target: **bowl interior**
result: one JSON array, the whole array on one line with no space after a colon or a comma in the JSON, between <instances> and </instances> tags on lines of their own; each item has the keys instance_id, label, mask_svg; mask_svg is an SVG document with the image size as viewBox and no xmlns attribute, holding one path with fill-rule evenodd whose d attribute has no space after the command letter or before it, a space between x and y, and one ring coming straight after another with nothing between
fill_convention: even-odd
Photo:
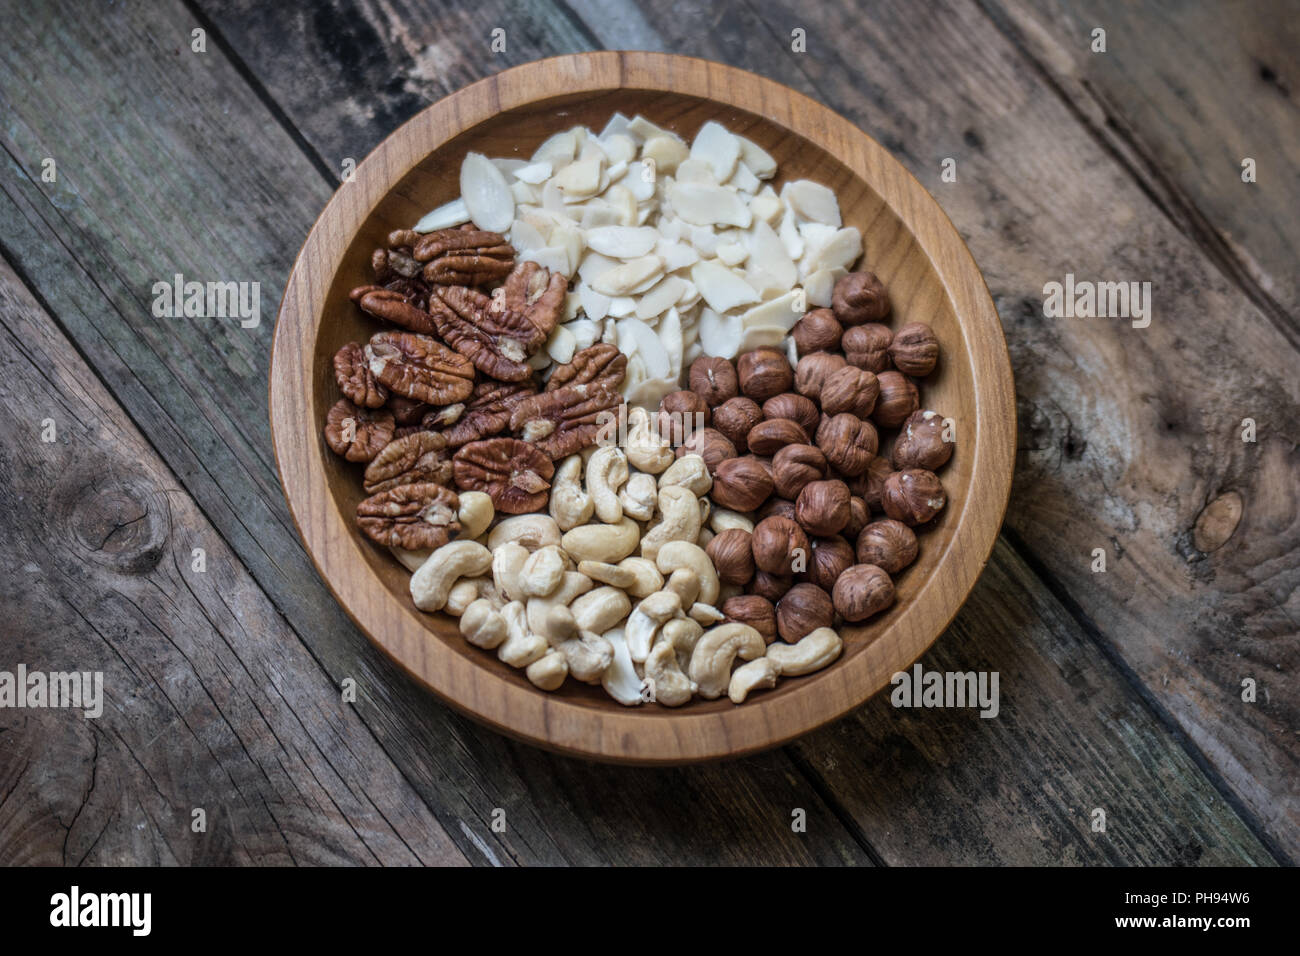
<instances>
[{"instance_id":1,"label":"bowl interior","mask_svg":"<svg viewBox=\"0 0 1300 956\"><path fill-rule=\"evenodd\" d=\"M966 335L941 278L911 232L871 185L822 147L760 115L698 97L652 90L621 89L549 98L497 114L434 149L377 204L353 238L329 287L315 341L311 365L313 410L310 420L335 509L350 530L356 505L363 497L359 466L341 460L326 448L318 426L338 396L330 360L339 347L350 340L364 341L380 327L347 299L349 289L370 282L369 256L392 229L407 228L429 210L457 196L460 164L467 151L478 151L490 157L528 157L549 135L580 123L598 132L613 113L640 114L690 141L703 122L714 120L758 143L778 161L777 190L786 181L807 178L827 185L838 195L844 222L862 231L865 253L862 265L879 275L892 296L894 329L908 321L930 322L941 343L941 365L921 385L923 406L957 418L959 441L942 477L950 498L948 507L920 538L920 557L896 580L898 599L893 608L862 627L844 629L845 648L841 661L814 675L784 680L744 705L746 709L765 699L818 692L818 684L877 641L888 640L892 628L948 553L962 512L967 508L977 422L962 422L960 415L976 416L975 369ZM496 677L536 693L523 674L462 640L451 617L416 612L408 593L409 574L385 551L368 543L361 549L372 570L415 627ZM678 711L660 707L624 708L599 689L570 680L555 694L581 707L615 711L644 720L667 720L680 713L711 713L736 709L728 700L694 701ZM923 649L901 639L896 670L907 666Z\"/></svg>"}]
</instances>

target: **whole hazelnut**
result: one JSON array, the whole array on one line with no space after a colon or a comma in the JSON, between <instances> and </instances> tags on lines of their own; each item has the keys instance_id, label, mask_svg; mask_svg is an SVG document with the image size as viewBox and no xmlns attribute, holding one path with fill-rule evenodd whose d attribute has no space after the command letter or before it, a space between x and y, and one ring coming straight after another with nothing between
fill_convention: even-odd
<instances>
[{"instance_id":1,"label":"whole hazelnut","mask_svg":"<svg viewBox=\"0 0 1300 956\"><path fill-rule=\"evenodd\" d=\"M865 620L890 606L895 600L894 586L888 574L881 568L868 564L858 564L845 571L835 583L832 593L833 608L847 621L854 623Z\"/></svg>"},{"instance_id":2,"label":"whole hazelnut","mask_svg":"<svg viewBox=\"0 0 1300 956\"><path fill-rule=\"evenodd\" d=\"M743 586L749 583L756 571L751 546L751 533L742 529L732 528L716 534L709 542L705 550L717 571L720 581L726 584Z\"/></svg>"},{"instance_id":3,"label":"whole hazelnut","mask_svg":"<svg viewBox=\"0 0 1300 956\"><path fill-rule=\"evenodd\" d=\"M870 511L863 497L852 495L850 501L850 518L843 531L844 536L854 541L870 520Z\"/></svg>"},{"instance_id":4,"label":"whole hazelnut","mask_svg":"<svg viewBox=\"0 0 1300 956\"><path fill-rule=\"evenodd\" d=\"M928 410L914 412L904 423L893 448L892 459L896 469L918 468L935 472L951 458L954 444L944 439L944 420L938 413Z\"/></svg>"},{"instance_id":5,"label":"whole hazelnut","mask_svg":"<svg viewBox=\"0 0 1300 956\"><path fill-rule=\"evenodd\" d=\"M690 389L702 398L709 407L715 408L739 394L738 380L735 368L729 360L719 357L701 356L691 364L688 378Z\"/></svg>"},{"instance_id":6,"label":"whole hazelnut","mask_svg":"<svg viewBox=\"0 0 1300 956\"><path fill-rule=\"evenodd\" d=\"M799 424L790 419L779 418L760 422L752 428L746 437L747 446L751 452L761 455L772 455L780 449L793 444L808 444L809 436Z\"/></svg>"},{"instance_id":7,"label":"whole hazelnut","mask_svg":"<svg viewBox=\"0 0 1300 956\"><path fill-rule=\"evenodd\" d=\"M845 359L840 355L824 352L816 352L802 358L798 362L793 384L796 392L814 401L818 401L824 381L828 376L846 365Z\"/></svg>"},{"instance_id":8,"label":"whole hazelnut","mask_svg":"<svg viewBox=\"0 0 1300 956\"><path fill-rule=\"evenodd\" d=\"M871 418L883 428L894 428L900 426L919 406L919 397L916 386L900 372L890 370L879 373L878 378L879 395Z\"/></svg>"},{"instance_id":9,"label":"whole hazelnut","mask_svg":"<svg viewBox=\"0 0 1300 956\"><path fill-rule=\"evenodd\" d=\"M890 347L890 355L895 367L905 374L920 377L928 376L933 370L939 357L939 346L938 341L931 327L924 323L914 322L905 325L897 331Z\"/></svg>"},{"instance_id":10,"label":"whole hazelnut","mask_svg":"<svg viewBox=\"0 0 1300 956\"><path fill-rule=\"evenodd\" d=\"M813 538L810 543L811 553L806 574L807 579L828 592L832 589L837 578L855 563L854 549L846 539L838 536Z\"/></svg>"},{"instance_id":11,"label":"whole hazelnut","mask_svg":"<svg viewBox=\"0 0 1300 956\"><path fill-rule=\"evenodd\" d=\"M719 608L727 621L746 624L757 630L768 644L772 643L777 637L776 611L773 602L759 595L745 594L728 598Z\"/></svg>"},{"instance_id":12,"label":"whole hazelnut","mask_svg":"<svg viewBox=\"0 0 1300 956\"><path fill-rule=\"evenodd\" d=\"M885 481L881 499L882 509L887 516L910 526L921 524L932 520L946 504L946 494L938 477L932 472L920 469L909 469L892 473Z\"/></svg>"},{"instance_id":13,"label":"whole hazelnut","mask_svg":"<svg viewBox=\"0 0 1300 956\"><path fill-rule=\"evenodd\" d=\"M713 485L709 495L715 504L739 512L752 512L758 509L773 491L772 479L766 468L757 460L749 458L732 458L720 463L713 471Z\"/></svg>"},{"instance_id":14,"label":"whole hazelnut","mask_svg":"<svg viewBox=\"0 0 1300 956\"><path fill-rule=\"evenodd\" d=\"M879 391L877 377L871 372L849 365L835 372L826 378L820 394L820 403L823 414L830 415L849 413L861 418L867 418L875 407Z\"/></svg>"},{"instance_id":15,"label":"whole hazelnut","mask_svg":"<svg viewBox=\"0 0 1300 956\"><path fill-rule=\"evenodd\" d=\"M890 302L884 286L874 274L869 272L858 272L845 275L836 282L832 294L832 309L837 319L845 326L859 325L870 322L877 322L889 314Z\"/></svg>"},{"instance_id":16,"label":"whole hazelnut","mask_svg":"<svg viewBox=\"0 0 1300 956\"><path fill-rule=\"evenodd\" d=\"M825 455L829 464L842 474L851 477L864 473L878 450L878 437L873 425L849 413L842 413L825 420L819 429L816 437L817 445Z\"/></svg>"},{"instance_id":17,"label":"whole hazelnut","mask_svg":"<svg viewBox=\"0 0 1300 956\"><path fill-rule=\"evenodd\" d=\"M758 403L789 390L793 384L793 370L784 352L773 347L763 347L741 355L737 362L738 378L741 392Z\"/></svg>"},{"instance_id":18,"label":"whole hazelnut","mask_svg":"<svg viewBox=\"0 0 1300 956\"><path fill-rule=\"evenodd\" d=\"M711 421L711 410L702 397L690 390L681 390L667 394L662 398L656 418L657 429L661 435L675 445L681 444L694 434L708 427Z\"/></svg>"},{"instance_id":19,"label":"whole hazelnut","mask_svg":"<svg viewBox=\"0 0 1300 956\"><path fill-rule=\"evenodd\" d=\"M778 633L787 643L794 643L818 628L832 626L834 619L834 609L831 597L826 591L814 584L805 582L794 585L776 604L776 616Z\"/></svg>"},{"instance_id":20,"label":"whole hazelnut","mask_svg":"<svg viewBox=\"0 0 1300 956\"><path fill-rule=\"evenodd\" d=\"M759 405L750 398L737 396L730 399L713 410L713 426L735 445L737 449L742 451L748 449L745 440L750 430L763 419L763 413Z\"/></svg>"},{"instance_id":21,"label":"whole hazelnut","mask_svg":"<svg viewBox=\"0 0 1300 956\"><path fill-rule=\"evenodd\" d=\"M736 447L720 432L712 428L704 428L690 434L676 450L676 457L680 458L689 454L698 454L703 458L711 474L726 460L736 458Z\"/></svg>"},{"instance_id":22,"label":"whole hazelnut","mask_svg":"<svg viewBox=\"0 0 1300 956\"><path fill-rule=\"evenodd\" d=\"M759 569L750 585L750 592L755 595L774 603L780 600L793 585L794 581L792 575L774 575Z\"/></svg>"},{"instance_id":23,"label":"whole hazelnut","mask_svg":"<svg viewBox=\"0 0 1300 956\"><path fill-rule=\"evenodd\" d=\"M857 537L856 558L859 563L878 566L890 574L896 574L915 560L918 553L918 542L915 534L907 525L893 519L886 518L875 521L867 525Z\"/></svg>"},{"instance_id":24,"label":"whole hazelnut","mask_svg":"<svg viewBox=\"0 0 1300 956\"><path fill-rule=\"evenodd\" d=\"M762 519L755 527L751 542L755 563L758 569L774 575L789 575L793 573L793 563L801 557L805 563L809 553L808 537L794 519L777 516Z\"/></svg>"},{"instance_id":25,"label":"whole hazelnut","mask_svg":"<svg viewBox=\"0 0 1300 956\"><path fill-rule=\"evenodd\" d=\"M795 520L795 501L781 497L772 497L757 511L756 516L760 521L774 515Z\"/></svg>"},{"instance_id":26,"label":"whole hazelnut","mask_svg":"<svg viewBox=\"0 0 1300 956\"><path fill-rule=\"evenodd\" d=\"M869 323L847 329L842 338L841 346L846 360L849 364L878 374L890 367L889 347L893 340L893 333L886 325L875 323Z\"/></svg>"},{"instance_id":27,"label":"whole hazelnut","mask_svg":"<svg viewBox=\"0 0 1300 956\"><path fill-rule=\"evenodd\" d=\"M843 328L830 308L819 308L806 313L794 326L791 332L800 356L819 351L831 351L840 347Z\"/></svg>"},{"instance_id":28,"label":"whole hazelnut","mask_svg":"<svg viewBox=\"0 0 1300 956\"><path fill-rule=\"evenodd\" d=\"M862 487L860 494L869 509L876 511L882 511L881 499L886 481L895 471L888 460L882 457L876 457L871 463L861 477Z\"/></svg>"},{"instance_id":29,"label":"whole hazelnut","mask_svg":"<svg viewBox=\"0 0 1300 956\"><path fill-rule=\"evenodd\" d=\"M769 399L762 404L762 412L766 420L787 419L797 422L807 435L813 435L820 422L821 414L816 403L811 399L793 392L787 392Z\"/></svg>"},{"instance_id":30,"label":"whole hazelnut","mask_svg":"<svg viewBox=\"0 0 1300 956\"><path fill-rule=\"evenodd\" d=\"M850 493L844 482L837 480L814 481L803 488L796 501L796 521L809 535L824 536L838 534L848 522L850 515Z\"/></svg>"},{"instance_id":31,"label":"whole hazelnut","mask_svg":"<svg viewBox=\"0 0 1300 956\"><path fill-rule=\"evenodd\" d=\"M783 498L795 499L803 487L810 482L824 479L827 475L827 462L825 456L818 447L808 444L793 444L778 450L773 457L773 480L776 493Z\"/></svg>"}]
</instances>

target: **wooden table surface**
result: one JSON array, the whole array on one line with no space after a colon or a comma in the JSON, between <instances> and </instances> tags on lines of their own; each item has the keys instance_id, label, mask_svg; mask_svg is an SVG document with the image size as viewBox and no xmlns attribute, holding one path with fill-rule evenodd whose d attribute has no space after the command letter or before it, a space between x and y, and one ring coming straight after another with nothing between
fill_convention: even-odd
<instances>
[{"instance_id":1,"label":"wooden table surface","mask_svg":"<svg viewBox=\"0 0 1300 956\"><path fill-rule=\"evenodd\" d=\"M0 709L0 864L1274 864L1300 861L1300 647L1300 218L1300 11L1294 1L1137 4L1116 0L963 0L889 3L337 0L301 6L245 0L120 0L114 3L0 0L0 522L0 670L102 670L106 709L94 721L64 709ZM345 167L427 103L475 79L538 57L599 47L664 50L716 59L776 78L840 111L885 145L936 195L979 261L1003 320L1017 378L1020 432L1016 482L1002 537L967 606L922 662L927 669L998 671L1002 706L995 720L968 710L895 710L884 696L796 744L750 759L668 771L616 768L556 757L482 729L420 691L372 647L332 601L300 546L277 482L267 429L266 379L275 304L294 256ZM1152 283L1152 323L1043 317L1043 286L1065 278ZM261 321L154 317L152 285L175 276L261 283Z\"/></svg>"}]
</instances>

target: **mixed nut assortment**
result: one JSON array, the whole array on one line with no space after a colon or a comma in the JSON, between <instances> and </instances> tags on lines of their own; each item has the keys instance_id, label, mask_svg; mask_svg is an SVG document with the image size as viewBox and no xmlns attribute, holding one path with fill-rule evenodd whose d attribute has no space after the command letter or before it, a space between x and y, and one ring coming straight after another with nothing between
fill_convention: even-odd
<instances>
[{"instance_id":1,"label":"mixed nut assortment","mask_svg":"<svg viewBox=\"0 0 1300 956\"><path fill-rule=\"evenodd\" d=\"M581 128L552 137L528 162L468 155L461 170L462 197L430 213L414 229L394 231L370 259L375 280L350 294L362 311L388 324L365 343L347 342L333 360L341 397L325 418L324 440L341 458L364 465L356 526L410 569L414 606L458 616L463 637L525 673L542 690L556 690L568 678L599 685L622 704L680 706L697 696L742 702L754 691L827 666L843 651L838 625L865 621L894 603L893 579L918 557L915 529L932 521L948 500L936 473L953 453L950 423L922 406L915 380L933 372L940 350L931 327L917 321L891 329L889 295L873 273L847 271L862 254L859 234L841 226L833 192L806 180L772 190L775 163L758 146L710 122L690 146L644 119L615 117L599 137ZM882 454L880 432L898 429L889 452Z\"/></svg>"}]
</instances>

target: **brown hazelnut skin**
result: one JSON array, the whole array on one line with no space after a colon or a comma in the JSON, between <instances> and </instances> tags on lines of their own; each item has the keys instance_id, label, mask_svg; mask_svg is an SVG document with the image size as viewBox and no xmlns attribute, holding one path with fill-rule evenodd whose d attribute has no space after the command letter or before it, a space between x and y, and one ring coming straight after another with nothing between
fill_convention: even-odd
<instances>
[{"instance_id":1,"label":"brown hazelnut skin","mask_svg":"<svg viewBox=\"0 0 1300 956\"><path fill-rule=\"evenodd\" d=\"M879 384L874 373L849 365L831 374L824 382L820 395L821 411L827 415L849 413L861 418L867 418L874 408L879 394Z\"/></svg>"},{"instance_id":2,"label":"brown hazelnut skin","mask_svg":"<svg viewBox=\"0 0 1300 956\"><path fill-rule=\"evenodd\" d=\"M719 466L728 459L734 459L736 455L736 447L723 435L713 428L704 428L689 435L684 443L677 448L675 453L678 459L688 454L698 454L703 458L710 473L714 474Z\"/></svg>"},{"instance_id":3,"label":"brown hazelnut skin","mask_svg":"<svg viewBox=\"0 0 1300 956\"><path fill-rule=\"evenodd\" d=\"M906 525L893 519L885 518L872 522L866 526L858 536L855 554L858 563L875 565L893 576L912 563L918 555L918 543L915 533Z\"/></svg>"},{"instance_id":4,"label":"brown hazelnut skin","mask_svg":"<svg viewBox=\"0 0 1300 956\"><path fill-rule=\"evenodd\" d=\"M830 595L820 587L807 581L794 585L779 601L776 606L777 630L782 639L793 644L817 628L832 626L835 612Z\"/></svg>"},{"instance_id":5,"label":"brown hazelnut skin","mask_svg":"<svg viewBox=\"0 0 1300 956\"><path fill-rule=\"evenodd\" d=\"M810 482L824 479L827 475L827 462L824 454L816 445L806 444L791 444L777 451L773 457L773 473L774 487L777 494L786 499L795 499L804 486Z\"/></svg>"},{"instance_id":6,"label":"brown hazelnut skin","mask_svg":"<svg viewBox=\"0 0 1300 956\"><path fill-rule=\"evenodd\" d=\"M890 356L894 365L899 371L911 376L922 377L929 375L935 367L939 356L939 344L934 332L928 324L916 322L906 324L895 333L890 349Z\"/></svg>"},{"instance_id":7,"label":"brown hazelnut skin","mask_svg":"<svg viewBox=\"0 0 1300 956\"><path fill-rule=\"evenodd\" d=\"M946 494L938 477L932 472L920 469L909 469L892 473L885 481L881 498L882 509L887 516L910 526L922 524L933 519L946 504Z\"/></svg>"},{"instance_id":8,"label":"brown hazelnut skin","mask_svg":"<svg viewBox=\"0 0 1300 956\"><path fill-rule=\"evenodd\" d=\"M762 404L762 411L765 420L787 419L797 422L807 435L813 435L820 422L821 414L816 403L807 397L791 392L787 392L769 399Z\"/></svg>"},{"instance_id":9,"label":"brown hazelnut skin","mask_svg":"<svg viewBox=\"0 0 1300 956\"><path fill-rule=\"evenodd\" d=\"M743 451L747 450L746 437L751 429L763 419L763 414L759 405L750 398L740 396L732 398L713 410L713 426L735 445L738 450Z\"/></svg>"},{"instance_id":10,"label":"brown hazelnut skin","mask_svg":"<svg viewBox=\"0 0 1300 956\"><path fill-rule=\"evenodd\" d=\"M848 522L850 515L850 495L847 485L839 480L814 481L803 488L796 501L796 521L809 535L823 537L838 534Z\"/></svg>"},{"instance_id":11,"label":"brown hazelnut skin","mask_svg":"<svg viewBox=\"0 0 1300 956\"><path fill-rule=\"evenodd\" d=\"M890 302L884 286L874 274L869 272L859 272L846 274L835 283L832 294L832 309L837 319L845 326L859 325L870 322L878 322L890 313Z\"/></svg>"},{"instance_id":12,"label":"brown hazelnut skin","mask_svg":"<svg viewBox=\"0 0 1300 956\"><path fill-rule=\"evenodd\" d=\"M885 482L894 471L889 461L882 457L876 457L860 478L862 485L861 490L851 489L856 494L860 494L870 510L878 512L882 510L881 499Z\"/></svg>"},{"instance_id":13,"label":"brown hazelnut skin","mask_svg":"<svg viewBox=\"0 0 1300 956\"><path fill-rule=\"evenodd\" d=\"M884 610L894 602L895 590L889 575L881 568L868 564L858 564L845 571L835 583L832 593L833 608L848 622L853 623L862 621Z\"/></svg>"},{"instance_id":14,"label":"brown hazelnut skin","mask_svg":"<svg viewBox=\"0 0 1300 956\"><path fill-rule=\"evenodd\" d=\"M795 552L801 552L805 561L809 553L808 537L794 519L777 516L762 519L755 527L751 541L756 567L770 574L784 576L793 574L792 563L797 556Z\"/></svg>"},{"instance_id":15,"label":"brown hazelnut skin","mask_svg":"<svg viewBox=\"0 0 1300 956\"><path fill-rule=\"evenodd\" d=\"M742 513L755 511L769 498L773 490L772 478L762 463L753 458L732 458L721 463L713 471L713 484L710 495L715 504Z\"/></svg>"},{"instance_id":16,"label":"brown hazelnut skin","mask_svg":"<svg viewBox=\"0 0 1300 956\"><path fill-rule=\"evenodd\" d=\"M755 628L769 645L777 638L776 610L772 601L755 594L746 594L732 597L726 600L719 609L729 622L742 623Z\"/></svg>"},{"instance_id":17,"label":"brown hazelnut skin","mask_svg":"<svg viewBox=\"0 0 1300 956\"><path fill-rule=\"evenodd\" d=\"M760 422L753 427L745 438L750 451L756 454L769 456L781 449L793 444L808 444L809 436L799 424L790 419L773 419Z\"/></svg>"},{"instance_id":18,"label":"brown hazelnut skin","mask_svg":"<svg viewBox=\"0 0 1300 956\"><path fill-rule=\"evenodd\" d=\"M872 418L880 427L889 428L899 427L914 412L919 408L919 397L916 385L898 371L888 370L877 375L879 392Z\"/></svg>"},{"instance_id":19,"label":"brown hazelnut skin","mask_svg":"<svg viewBox=\"0 0 1300 956\"><path fill-rule=\"evenodd\" d=\"M773 347L762 347L741 355L737 361L738 378L741 392L755 401L760 402L790 390L793 384L793 370L784 352Z\"/></svg>"},{"instance_id":20,"label":"brown hazelnut skin","mask_svg":"<svg viewBox=\"0 0 1300 956\"><path fill-rule=\"evenodd\" d=\"M755 513L759 521L775 515L795 520L795 501L782 497L772 497Z\"/></svg>"},{"instance_id":21,"label":"brown hazelnut skin","mask_svg":"<svg viewBox=\"0 0 1300 956\"><path fill-rule=\"evenodd\" d=\"M750 592L773 603L779 601L794 584L792 575L775 575L759 570L750 585Z\"/></svg>"},{"instance_id":22,"label":"brown hazelnut skin","mask_svg":"<svg viewBox=\"0 0 1300 956\"><path fill-rule=\"evenodd\" d=\"M665 395L661 401L656 417L656 425L660 434L674 444L680 444L693 434L709 426L711 421L711 410L701 397L693 391L681 390Z\"/></svg>"},{"instance_id":23,"label":"brown hazelnut skin","mask_svg":"<svg viewBox=\"0 0 1300 956\"><path fill-rule=\"evenodd\" d=\"M953 452L953 443L945 441L943 436L944 426L942 417L931 411L916 411L905 421L893 448L892 459L896 468L901 469L917 468L934 471L946 464Z\"/></svg>"},{"instance_id":24,"label":"brown hazelnut skin","mask_svg":"<svg viewBox=\"0 0 1300 956\"><path fill-rule=\"evenodd\" d=\"M842 413L825 420L818 430L816 441L831 466L845 476L854 477L866 471L878 449L878 436L873 425L849 413Z\"/></svg>"},{"instance_id":25,"label":"brown hazelnut skin","mask_svg":"<svg viewBox=\"0 0 1300 956\"><path fill-rule=\"evenodd\" d=\"M813 538L810 544L811 554L805 575L808 581L816 585L829 593L838 577L856 562L853 546L846 540L838 536Z\"/></svg>"},{"instance_id":26,"label":"brown hazelnut skin","mask_svg":"<svg viewBox=\"0 0 1300 956\"><path fill-rule=\"evenodd\" d=\"M870 510L866 503L864 498L857 495L852 495L850 501L850 518L842 532L844 536L850 540L856 540L862 529L870 522Z\"/></svg>"},{"instance_id":27,"label":"brown hazelnut skin","mask_svg":"<svg viewBox=\"0 0 1300 956\"><path fill-rule=\"evenodd\" d=\"M714 408L739 394L738 380L735 368L729 360L719 357L701 356L691 364L688 378L690 389L702 398L709 407Z\"/></svg>"},{"instance_id":28,"label":"brown hazelnut skin","mask_svg":"<svg viewBox=\"0 0 1300 956\"><path fill-rule=\"evenodd\" d=\"M796 370L793 385L796 392L814 401L819 401L823 384L829 375L842 368L847 364L841 355L824 352L817 352L804 357L799 360Z\"/></svg>"},{"instance_id":29,"label":"brown hazelnut skin","mask_svg":"<svg viewBox=\"0 0 1300 956\"><path fill-rule=\"evenodd\" d=\"M734 528L717 533L709 542L705 550L717 571L719 578L723 583L741 586L748 584L756 571L751 546L751 533L742 529Z\"/></svg>"},{"instance_id":30,"label":"brown hazelnut skin","mask_svg":"<svg viewBox=\"0 0 1300 956\"><path fill-rule=\"evenodd\" d=\"M806 313L794 326L791 331L800 357L818 351L833 351L840 347L843 328L830 308L819 308Z\"/></svg>"},{"instance_id":31,"label":"brown hazelnut skin","mask_svg":"<svg viewBox=\"0 0 1300 956\"><path fill-rule=\"evenodd\" d=\"M848 328L842 338L841 347L848 364L877 374L890 368L889 347L893 339L893 332L886 326L875 322Z\"/></svg>"}]
</instances>

